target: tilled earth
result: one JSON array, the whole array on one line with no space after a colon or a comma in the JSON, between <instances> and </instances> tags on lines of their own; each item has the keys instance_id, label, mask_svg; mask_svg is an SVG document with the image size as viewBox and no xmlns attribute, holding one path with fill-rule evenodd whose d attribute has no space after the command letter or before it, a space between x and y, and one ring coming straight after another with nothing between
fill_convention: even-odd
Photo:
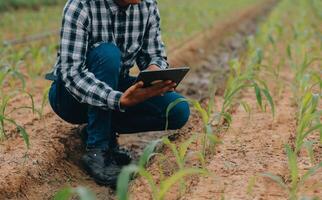
<instances>
[{"instance_id":1,"label":"tilled earth","mask_svg":"<svg viewBox=\"0 0 322 200\"><path fill-rule=\"evenodd\" d=\"M0 199L50 199L55 192L64 186L77 186L82 185L87 187L97 194L98 199L115 199L113 191L108 188L99 186L88 177L80 167L79 159L84 149L79 136L79 127L74 126L67 124L57 117L46 107L45 114L42 120L35 118L25 118L31 113L18 113L17 118L21 120L25 125L27 130L30 134L31 145L31 149L26 152L25 146L19 137L11 130L9 141L3 142L0 146ZM219 42L211 44L210 51L200 48L198 54L203 56L196 57L196 61L192 63L192 70L189 75L181 84L178 91L190 98L198 99L202 101L207 97L209 81L211 76L215 74L215 84L218 88L217 95L221 95L223 91L225 81L229 71L228 64L229 60L242 54L245 48L245 42L247 37L255 32L257 23L267 12L271 4L257 9L262 9L261 14L247 18L242 18L235 22L235 28L233 32L228 32L220 36ZM186 127L181 130L168 133L164 132L157 132L141 133L133 135L120 135L119 142L134 152L137 157L148 142L168 134L183 138L200 128L200 121L194 111ZM197 190L192 194L198 196L198 190ZM141 200L145 195L136 198ZM41 80L38 85L42 85ZM17 102L24 101L18 99Z\"/></svg>"}]
</instances>

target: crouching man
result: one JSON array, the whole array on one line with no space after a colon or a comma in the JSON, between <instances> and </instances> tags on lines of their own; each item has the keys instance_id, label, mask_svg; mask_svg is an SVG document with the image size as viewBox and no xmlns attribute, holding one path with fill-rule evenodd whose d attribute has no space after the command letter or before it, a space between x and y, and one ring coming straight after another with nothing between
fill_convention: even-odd
<instances>
[{"instance_id":1,"label":"crouching man","mask_svg":"<svg viewBox=\"0 0 322 200\"><path fill-rule=\"evenodd\" d=\"M118 146L116 133L131 133L162 130L165 128L166 116L166 109L171 102L183 97L174 91L175 83L167 80L147 88L143 88L143 82L134 84L135 78L129 75L129 70L136 63L140 70L160 70L168 67L164 46L161 39L160 20L159 12L155 0L69 0L64 8L60 44L57 61L51 76L54 81L49 92L49 100L52 108L57 115L67 122L74 124L87 124L86 151L82 158L83 167L97 183L114 187L122 166L129 164L131 160L129 153ZM181 102L172 109L169 115L169 129L178 129L185 125L190 114L187 102Z\"/></svg>"}]
</instances>

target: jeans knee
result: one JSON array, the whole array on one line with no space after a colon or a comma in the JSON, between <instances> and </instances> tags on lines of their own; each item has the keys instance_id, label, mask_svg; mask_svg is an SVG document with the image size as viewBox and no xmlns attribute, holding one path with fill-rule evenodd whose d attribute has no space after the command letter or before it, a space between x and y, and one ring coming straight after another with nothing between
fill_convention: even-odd
<instances>
[{"instance_id":1,"label":"jeans knee","mask_svg":"<svg viewBox=\"0 0 322 200\"><path fill-rule=\"evenodd\" d=\"M180 102L170 111L169 116L169 129L175 130L178 129L182 128L188 121L189 120L190 112L189 104L186 102Z\"/></svg>"},{"instance_id":2,"label":"jeans knee","mask_svg":"<svg viewBox=\"0 0 322 200\"><path fill-rule=\"evenodd\" d=\"M121 53L119 49L115 44L111 43L102 43L97 47L93 49L90 52L88 56L88 63L92 69L90 70L96 70L92 68L98 67L101 69L99 70L108 71L110 73L114 71L119 73L121 61Z\"/></svg>"}]
</instances>

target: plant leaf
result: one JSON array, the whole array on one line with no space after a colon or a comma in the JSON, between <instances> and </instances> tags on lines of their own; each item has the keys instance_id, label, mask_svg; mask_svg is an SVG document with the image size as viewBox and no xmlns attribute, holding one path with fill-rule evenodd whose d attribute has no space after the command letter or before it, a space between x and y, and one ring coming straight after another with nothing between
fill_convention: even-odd
<instances>
[{"instance_id":1,"label":"plant leaf","mask_svg":"<svg viewBox=\"0 0 322 200\"><path fill-rule=\"evenodd\" d=\"M166 121L165 130L168 130L169 122L169 114L172 109L178 104L182 102L186 102L188 101L184 98L179 98L169 104L166 110Z\"/></svg>"},{"instance_id":2,"label":"plant leaf","mask_svg":"<svg viewBox=\"0 0 322 200\"><path fill-rule=\"evenodd\" d=\"M268 172L264 173L259 174L264 177L268 177L269 178L278 184L283 188L288 190L288 189L287 185L286 185L281 177Z\"/></svg>"},{"instance_id":3,"label":"plant leaf","mask_svg":"<svg viewBox=\"0 0 322 200\"><path fill-rule=\"evenodd\" d=\"M71 188L65 188L60 190L55 194L53 199L56 200L68 200L72 197L73 193L73 189Z\"/></svg>"},{"instance_id":4,"label":"plant leaf","mask_svg":"<svg viewBox=\"0 0 322 200\"><path fill-rule=\"evenodd\" d=\"M261 90L257 83L254 83L253 86L254 86L256 98L257 102L259 105L262 111L263 109L262 98L261 94Z\"/></svg>"},{"instance_id":5,"label":"plant leaf","mask_svg":"<svg viewBox=\"0 0 322 200\"><path fill-rule=\"evenodd\" d=\"M26 145L27 147L28 150L30 146L29 136L26 131L22 126L18 125L17 124L17 128Z\"/></svg>"},{"instance_id":6,"label":"plant leaf","mask_svg":"<svg viewBox=\"0 0 322 200\"><path fill-rule=\"evenodd\" d=\"M140 167L144 168L146 164L147 164L150 159L152 154L153 154L156 147L162 140L160 139L158 140L157 140L150 142L144 150L139 160L139 167Z\"/></svg>"},{"instance_id":7,"label":"plant leaf","mask_svg":"<svg viewBox=\"0 0 322 200\"><path fill-rule=\"evenodd\" d=\"M248 103L244 101L241 101L240 103L245 111L247 113L248 113L250 119L251 113L251 109Z\"/></svg>"},{"instance_id":8,"label":"plant leaf","mask_svg":"<svg viewBox=\"0 0 322 200\"><path fill-rule=\"evenodd\" d=\"M196 134L193 134L189 139L181 144L180 143L179 150L179 155L182 160L183 160L185 156L190 145L196 140L197 136Z\"/></svg>"},{"instance_id":9,"label":"plant leaf","mask_svg":"<svg viewBox=\"0 0 322 200\"><path fill-rule=\"evenodd\" d=\"M273 116L274 118L275 114L275 106L272 96L271 97L270 93L268 89L263 89L262 91L264 94L266 98L270 105Z\"/></svg>"},{"instance_id":10,"label":"plant leaf","mask_svg":"<svg viewBox=\"0 0 322 200\"><path fill-rule=\"evenodd\" d=\"M297 157L296 152L294 152L288 144L284 146L287 154L288 159L288 163L289 169L291 173L292 185L292 187L295 187L297 185L298 179L298 174Z\"/></svg>"},{"instance_id":11,"label":"plant leaf","mask_svg":"<svg viewBox=\"0 0 322 200\"><path fill-rule=\"evenodd\" d=\"M183 159L180 155L178 150L177 149L176 145L172 143L171 142L166 136L164 139L163 137L163 143L169 147L174 155L179 168L182 168L183 166Z\"/></svg>"},{"instance_id":12,"label":"plant leaf","mask_svg":"<svg viewBox=\"0 0 322 200\"><path fill-rule=\"evenodd\" d=\"M209 123L209 118L208 114L206 110L202 108L199 102L195 100L192 100L191 103L192 103L194 107L198 112L201 116L203 121L204 126L205 125Z\"/></svg>"},{"instance_id":13,"label":"plant leaf","mask_svg":"<svg viewBox=\"0 0 322 200\"><path fill-rule=\"evenodd\" d=\"M129 184L132 174L137 173L139 170L139 168L135 165L124 166L121 172L118 177L117 182L117 196L118 200L126 200L129 198L128 194L128 190Z\"/></svg>"},{"instance_id":14,"label":"plant leaf","mask_svg":"<svg viewBox=\"0 0 322 200\"><path fill-rule=\"evenodd\" d=\"M299 184L302 184L300 185L304 184L304 183L307 179L313 175L321 168L322 168L322 162L320 162L320 163L313 167L308 170L301 178L299 182Z\"/></svg>"},{"instance_id":15,"label":"plant leaf","mask_svg":"<svg viewBox=\"0 0 322 200\"><path fill-rule=\"evenodd\" d=\"M180 170L174 174L170 177L160 184L160 190L158 194L158 198L156 199L164 199L165 196L168 190L175 184L180 180L186 176L190 175L199 174L206 175L207 173L207 171L202 169L190 168L188 169L186 169Z\"/></svg>"},{"instance_id":16,"label":"plant leaf","mask_svg":"<svg viewBox=\"0 0 322 200\"><path fill-rule=\"evenodd\" d=\"M80 199L81 200L95 200L96 198L93 192L92 192L88 189L84 187L81 186L76 188L75 187L74 191Z\"/></svg>"}]
</instances>

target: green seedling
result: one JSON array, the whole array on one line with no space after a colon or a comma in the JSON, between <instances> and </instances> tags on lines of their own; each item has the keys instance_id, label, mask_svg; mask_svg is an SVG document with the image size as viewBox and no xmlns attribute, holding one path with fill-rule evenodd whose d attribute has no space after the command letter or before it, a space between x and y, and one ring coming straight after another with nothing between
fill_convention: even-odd
<instances>
[{"instance_id":1,"label":"green seedling","mask_svg":"<svg viewBox=\"0 0 322 200\"><path fill-rule=\"evenodd\" d=\"M44 109L46 105L48 102L48 95L50 90L50 86L46 88L45 89L43 92L42 100L40 109L39 110L39 114L40 118L42 118L44 113Z\"/></svg>"},{"instance_id":2,"label":"green seedling","mask_svg":"<svg viewBox=\"0 0 322 200\"><path fill-rule=\"evenodd\" d=\"M55 200L67 200L74 199L74 197L78 197L81 200L96 200L95 194L88 189L84 187L80 187L74 188L68 187L62 189L55 194L53 198Z\"/></svg>"},{"instance_id":3,"label":"green seedling","mask_svg":"<svg viewBox=\"0 0 322 200\"><path fill-rule=\"evenodd\" d=\"M320 121L322 114L322 112L318 110L320 95L318 94L314 94L310 91L308 91L302 99L298 115L298 125L296 130L296 134L295 151L297 153L300 151L305 140L310 134L315 132L316 131L320 131L322 127L321 121Z\"/></svg>"},{"instance_id":4,"label":"green seedling","mask_svg":"<svg viewBox=\"0 0 322 200\"><path fill-rule=\"evenodd\" d=\"M214 103L214 95L211 95L211 98L207 109L202 108L201 104L197 101L192 99L188 100L183 98L180 98L171 103L167 108L166 113L166 125L165 130L169 129L168 128L169 120L168 120L170 112L176 105L182 102L188 102L193 105L193 106L201 116L203 124L203 132L204 134L202 144L203 148L202 149L202 154L204 158L205 156L207 143L210 142L210 144L214 145L220 142L219 138L216 135L215 136L211 126L210 116L214 106L213 101Z\"/></svg>"},{"instance_id":5,"label":"green seedling","mask_svg":"<svg viewBox=\"0 0 322 200\"><path fill-rule=\"evenodd\" d=\"M131 177L136 176L134 175L139 175L145 179L146 179L152 191L152 198L155 200L160 200L164 199L167 193L171 188L174 185L181 181L184 177L192 175L201 174L206 174L206 171L201 169L195 168L185 168L180 170L176 172L168 178L164 179L158 185L154 180L152 174L145 169L146 164L148 163L151 158L155 155L154 150L161 141L157 140L152 142L147 146L143 152L142 156L140 158L138 165L132 164L123 168L118 178L117 185L117 196L119 200L125 200L129 199L129 195L128 190L129 184Z\"/></svg>"},{"instance_id":6,"label":"green seedling","mask_svg":"<svg viewBox=\"0 0 322 200\"><path fill-rule=\"evenodd\" d=\"M290 200L297 200L298 198L298 194L300 187L304 186L305 181L309 178L313 176L321 167L322 169L322 162L306 171L304 175L302 176L299 175L299 172L297 164L297 156L295 152L291 149L289 145L285 145L287 146L285 147L288 159L288 165L290 173L291 178L291 182L289 184L281 177L272 173L262 173L261 175L269 178L278 184L284 189L288 192Z\"/></svg>"},{"instance_id":7,"label":"green seedling","mask_svg":"<svg viewBox=\"0 0 322 200\"><path fill-rule=\"evenodd\" d=\"M5 90L6 84L10 78L16 79L15 78L21 79L20 80L24 89L25 83L24 79L21 73L15 69L9 68L5 68L1 70L0 71L0 140L3 140L7 138L5 127L8 124L15 126L18 132L22 137L28 149L30 145L29 138L29 137L25 129L20 125L18 123L15 119L11 118L10 115L15 112L22 109L29 109L34 113L36 112L34 100L32 95L24 90L14 89L10 87L9 86L10 91L7 91L8 89ZM31 102L31 106L22 106L16 107L8 111L8 105L10 101L11 100L18 95L22 95L21 94L25 95L29 98Z\"/></svg>"},{"instance_id":8,"label":"green seedling","mask_svg":"<svg viewBox=\"0 0 322 200\"><path fill-rule=\"evenodd\" d=\"M163 142L172 152L175 157L179 170L184 170L187 159L187 155L189 146L197 139L197 135L195 134L194 133L189 139L182 143L178 145L178 147L167 138L168 137L163 138ZM182 195L185 191L185 184L184 180L181 180L180 185L181 193ZM201 164L203 161L204 160L201 160Z\"/></svg>"}]
</instances>

